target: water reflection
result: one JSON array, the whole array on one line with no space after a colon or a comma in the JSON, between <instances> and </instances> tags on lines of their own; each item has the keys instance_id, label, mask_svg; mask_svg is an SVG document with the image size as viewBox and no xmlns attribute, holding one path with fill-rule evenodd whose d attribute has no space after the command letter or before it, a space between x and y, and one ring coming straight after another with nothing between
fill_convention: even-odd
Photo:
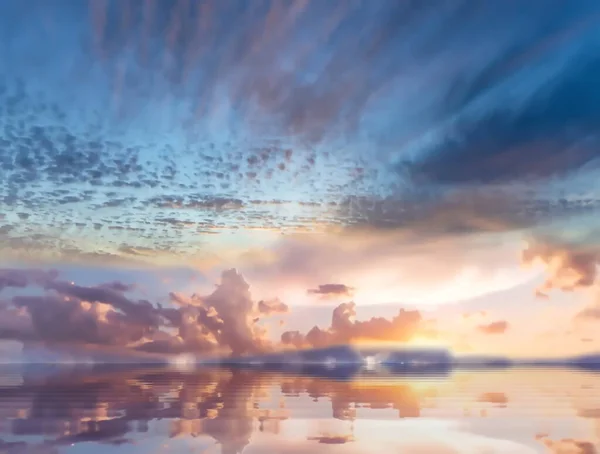
<instances>
[{"instance_id":1,"label":"water reflection","mask_svg":"<svg viewBox=\"0 0 600 454\"><path fill-rule=\"evenodd\" d=\"M247 370L207 369L190 372L158 370L133 370L50 376L23 375L13 370L3 370L0 379L0 453L17 453L108 452L131 453L160 452L269 453L334 452L364 453L373 452L444 453L595 453L600 439L600 376L589 372L565 370L509 370L457 372L448 376L410 377L361 374L350 381Z\"/></svg>"}]
</instances>

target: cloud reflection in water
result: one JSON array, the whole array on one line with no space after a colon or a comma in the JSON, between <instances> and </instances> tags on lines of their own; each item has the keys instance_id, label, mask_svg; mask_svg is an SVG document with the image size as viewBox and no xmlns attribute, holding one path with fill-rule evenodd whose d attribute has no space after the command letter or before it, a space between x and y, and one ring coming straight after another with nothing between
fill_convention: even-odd
<instances>
[{"instance_id":1,"label":"cloud reflection in water","mask_svg":"<svg viewBox=\"0 0 600 454\"><path fill-rule=\"evenodd\" d=\"M600 396L594 392L600 387L599 377L590 373L571 371L518 370L461 372L445 377L395 377L366 373L350 381L243 370L210 369L187 372L146 369L87 374L20 377L16 371L3 370L0 392L1 453L118 452L210 452L228 454L274 452L288 453L313 452L340 452L359 453L378 452L439 453L594 453L600 436Z\"/></svg>"}]
</instances>

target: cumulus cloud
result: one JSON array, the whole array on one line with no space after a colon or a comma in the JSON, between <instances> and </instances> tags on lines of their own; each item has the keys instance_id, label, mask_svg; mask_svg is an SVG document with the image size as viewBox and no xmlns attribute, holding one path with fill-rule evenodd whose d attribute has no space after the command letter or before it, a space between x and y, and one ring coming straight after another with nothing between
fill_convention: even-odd
<instances>
[{"instance_id":1,"label":"cumulus cloud","mask_svg":"<svg viewBox=\"0 0 600 454\"><path fill-rule=\"evenodd\" d=\"M0 337L13 340L42 342L50 344L56 343L89 344L128 348L144 352L165 353L190 352L203 353L216 351L236 355L261 352L271 348L265 329L259 326L260 317L287 311L287 305L276 299L255 303L252 299L249 286L241 275L234 269L223 271L220 283L213 293L205 296L193 295L188 297L175 293L171 293L172 306L167 307L144 300L130 299L125 293L131 290L131 286L118 282L89 287L58 280L55 273L10 271L5 273L7 283L24 287L30 282L24 277L31 277L31 282L41 283L46 292L42 295L19 295L0 305Z\"/></svg>"},{"instance_id":2,"label":"cumulus cloud","mask_svg":"<svg viewBox=\"0 0 600 454\"><path fill-rule=\"evenodd\" d=\"M498 321L492 322L488 324L479 325L478 328L479 331L486 334L502 334L506 332L509 327L509 322L502 320L504 321Z\"/></svg>"},{"instance_id":3,"label":"cumulus cloud","mask_svg":"<svg viewBox=\"0 0 600 454\"><path fill-rule=\"evenodd\" d=\"M26 340L35 338L34 328L30 313L28 312L26 308L17 307L12 304L6 303L0 303L0 339L13 339Z\"/></svg>"},{"instance_id":4,"label":"cumulus cloud","mask_svg":"<svg viewBox=\"0 0 600 454\"><path fill-rule=\"evenodd\" d=\"M194 295L188 299L178 294L171 294L172 299L180 306L176 309L159 307L158 312L168 320L170 326L177 329L177 335L165 339L148 341L137 348L147 351L179 352L183 351L202 352L221 349L225 349L236 355L266 351L272 348L266 336L266 331L257 324L260 319L259 314L267 315L283 310L283 303L278 304L262 302L255 304L251 298L250 287L241 275L235 269L222 272L221 282L213 293L204 297Z\"/></svg>"},{"instance_id":5,"label":"cumulus cloud","mask_svg":"<svg viewBox=\"0 0 600 454\"><path fill-rule=\"evenodd\" d=\"M288 313L290 308L278 298L253 301L249 285L241 274L233 268L222 272L220 282L212 293L205 295L170 292L170 304L153 303L144 299L136 299L129 296L132 286L117 281L91 286L84 286L58 279L56 273L47 274L37 271L30 273L43 291L42 295L15 295L0 306L0 337L4 339L51 344L91 345L124 348L132 351L160 354L184 353L245 355L272 351L281 347L317 347L363 340L404 342L418 335L432 335L431 330L419 311L402 309L392 318L375 317L364 321L355 320L356 306L355 302L343 303L333 309L330 326L326 328L314 327L306 333L287 331L282 334L278 343L270 340L267 330L260 322L266 317ZM326 285L319 288L321 292L345 292L351 287ZM29 274L22 272L11 275L11 282L26 285L29 281L15 279Z\"/></svg>"},{"instance_id":6,"label":"cumulus cloud","mask_svg":"<svg viewBox=\"0 0 600 454\"><path fill-rule=\"evenodd\" d=\"M338 344L343 344L358 340L389 341L405 342L417 335L427 331L425 323L419 311L400 309L397 315L390 319L376 317L363 321L355 321L356 305L352 302L339 304L333 311L330 326L325 329L315 326L305 334L295 331L285 331L281 337L282 344L298 347L320 347Z\"/></svg>"}]
</instances>

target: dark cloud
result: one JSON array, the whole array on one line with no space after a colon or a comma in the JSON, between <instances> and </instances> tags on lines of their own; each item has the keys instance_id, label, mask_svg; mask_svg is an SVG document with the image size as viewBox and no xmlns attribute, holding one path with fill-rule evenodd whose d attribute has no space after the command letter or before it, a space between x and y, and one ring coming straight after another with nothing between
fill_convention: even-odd
<instances>
[{"instance_id":1,"label":"dark cloud","mask_svg":"<svg viewBox=\"0 0 600 454\"><path fill-rule=\"evenodd\" d=\"M594 214L600 209L600 201L584 197L575 196L567 200L554 198L533 193L516 192L508 188L497 188L487 189L483 187L454 188L443 190L430 189L425 186L418 189L407 191L383 198L374 196L364 197L349 197L337 204L336 213L339 218L348 224L347 228L357 230L361 229L402 230L413 235L416 239L449 235L508 232L532 228L563 218Z\"/></svg>"},{"instance_id":2,"label":"dark cloud","mask_svg":"<svg viewBox=\"0 0 600 454\"><path fill-rule=\"evenodd\" d=\"M69 282L55 281L45 286L48 289L53 290L63 297L71 297L82 301L86 301L92 303L102 303L107 304L120 311L126 315L148 325L157 324L156 318L153 305L149 302L145 300L133 301L124 296L123 290L119 290L110 285L106 286L90 287L79 286Z\"/></svg>"},{"instance_id":3,"label":"dark cloud","mask_svg":"<svg viewBox=\"0 0 600 454\"><path fill-rule=\"evenodd\" d=\"M270 315L271 314L283 314L289 312L289 306L284 303L278 299L271 300L262 300L258 302L258 311L262 314Z\"/></svg>"},{"instance_id":4,"label":"dark cloud","mask_svg":"<svg viewBox=\"0 0 600 454\"><path fill-rule=\"evenodd\" d=\"M2 303L0 306L0 339L16 339L24 341L30 340L34 340L38 337L35 333L33 322L30 313L25 308L6 303Z\"/></svg>"},{"instance_id":5,"label":"dark cloud","mask_svg":"<svg viewBox=\"0 0 600 454\"><path fill-rule=\"evenodd\" d=\"M480 325L478 326L478 330L483 333L491 335L498 334L502 334L506 332L509 327L509 323L506 321L496 321L488 324Z\"/></svg>"},{"instance_id":6,"label":"dark cloud","mask_svg":"<svg viewBox=\"0 0 600 454\"><path fill-rule=\"evenodd\" d=\"M132 290L136 287L135 286L131 284L125 284L121 282L115 281L112 282L100 285L103 288L118 292L127 292Z\"/></svg>"},{"instance_id":7,"label":"dark cloud","mask_svg":"<svg viewBox=\"0 0 600 454\"><path fill-rule=\"evenodd\" d=\"M38 279L45 278L41 283L48 292L43 296L14 296L10 302L0 306L0 337L25 342L37 341L49 344L57 343L79 345L91 344L125 348L134 351L158 353L230 353L234 355L263 352L272 349L271 343L266 339L266 330L259 326L260 317L288 311L287 305L276 299L255 303L251 297L249 286L241 275L234 269L223 272L220 283L212 294L205 296L193 295L189 298L172 292L173 307L167 307L144 300L131 299L124 294L133 288L120 282L88 287L58 280L55 274L38 271L28 274ZM14 276L29 276L21 271ZM27 282L19 280L18 284L25 286Z\"/></svg>"},{"instance_id":8,"label":"dark cloud","mask_svg":"<svg viewBox=\"0 0 600 454\"><path fill-rule=\"evenodd\" d=\"M576 170L598 157L597 149L598 143L597 126L600 120L599 97L594 85L600 74L600 60L590 53L584 39L570 48L569 63L556 70L548 61L553 52L593 28L598 19L597 9L590 18L582 14L582 9L566 11L558 6L547 9L540 17L528 37L499 53L490 61L463 79L456 80L446 100L459 111L473 108L487 96L498 96L511 90L520 94L511 96L512 100L484 109L483 113L472 115L466 113L454 121L442 143L424 159L416 162L411 171L415 177L443 183L483 183L543 178ZM518 79L520 72L543 63L547 63L547 81L540 83Z\"/></svg>"},{"instance_id":9,"label":"dark cloud","mask_svg":"<svg viewBox=\"0 0 600 454\"><path fill-rule=\"evenodd\" d=\"M314 437L308 437L307 439L310 441L315 441L322 444L343 444L354 441L353 435L321 435Z\"/></svg>"},{"instance_id":10,"label":"dark cloud","mask_svg":"<svg viewBox=\"0 0 600 454\"><path fill-rule=\"evenodd\" d=\"M151 332L154 326L146 324L144 320L137 321L134 316L123 314L114 310L109 303L89 302L76 298L50 296L18 296L13 298L13 304L18 308L26 309L31 319L33 331L22 333L13 337L5 334L4 338L12 338L16 340L38 340L50 343L57 342L69 342L83 344L96 344L120 346L125 346L140 339Z\"/></svg>"},{"instance_id":11,"label":"dark cloud","mask_svg":"<svg viewBox=\"0 0 600 454\"><path fill-rule=\"evenodd\" d=\"M325 297L352 297L354 293L354 289L343 284L322 284L315 289L311 289L307 290L307 294L318 295Z\"/></svg>"},{"instance_id":12,"label":"dark cloud","mask_svg":"<svg viewBox=\"0 0 600 454\"><path fill-rule=\"evenodd\" d=\"M24 288L33 284L43 286L55 279L58 275L57 271L53 270L47 271L32 269L0 269L0 291L8 287L19 288Z\"/></svg>"},{"instance_id":13,"label":"dark cloud","mask_svg":"<svg viewBox=\"0 0 600 454\"><path fill-rule=\"evenodd\" d=\"M294 346L298 348L310 346L315 347L320 347L339 344L345 344L355 340L372 341L392 341L401 342L409 340L418 334L422 334L427 331L426 324L419 311L400 309L397 315L389 319L374 317L365 321L356 321L355 302L341 304L334 309L330 327L324 329L315 326L305 334L295 331L284 332L281 337L281 342L286 345Z\"/></svg>"}]
</instances>

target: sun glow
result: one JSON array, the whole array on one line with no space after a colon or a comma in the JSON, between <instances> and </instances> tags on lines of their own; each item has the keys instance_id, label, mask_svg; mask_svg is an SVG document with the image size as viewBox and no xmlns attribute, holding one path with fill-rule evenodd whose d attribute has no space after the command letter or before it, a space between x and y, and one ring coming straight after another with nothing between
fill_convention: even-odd
<instances>
[{"instance_id":1,"label":"sun glow","mask_svg":"<svg viewBox=\"0 0 600 454\"><path fill-rule=\"evenodd\" d=\"M196 363L196 357L191 354L182 354L174 357L175 358L170 358L170 363L173 367L181 369L188 369L193 368Z\"/></svg>"},{"instance_id":2,"label":"sun glow","mask_svg":"<svg viewBox=\"0 0 600 454\"><path fill-rule=\"evenodd\" d=\"M449 345L445 342L439 339L433 339L425 337L417 337L408 341L402 341L402 342L391 340L386 341L367 338L358 338L353 340L351 344L356 345L374 347L390 348L415 347L440 348L449 348Z\"/></svg>"}]
</instances>

